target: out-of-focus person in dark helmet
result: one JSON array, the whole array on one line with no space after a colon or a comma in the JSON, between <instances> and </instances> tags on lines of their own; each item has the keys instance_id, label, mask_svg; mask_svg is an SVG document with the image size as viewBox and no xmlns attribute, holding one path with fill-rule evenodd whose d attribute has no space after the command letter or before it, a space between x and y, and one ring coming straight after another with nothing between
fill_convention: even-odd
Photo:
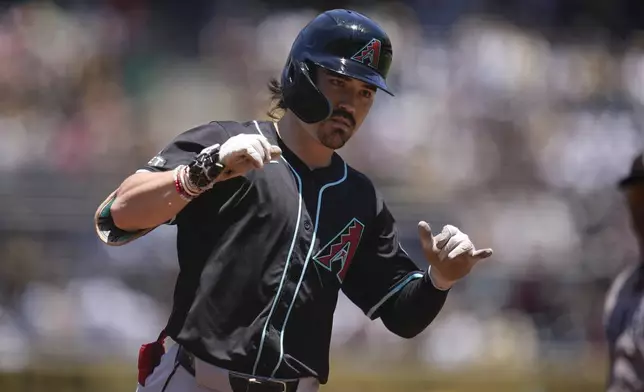
<instances>
[{"instance_id":1,"label":"out-of-focus person in dark helmet","mask_svg":"<svg viewBox=\"0 0 644 392\"><path fill-rule=\"evenodd\" d=\"M606 298L604 319L606 335L609 347L609 356L610 360L608 380L606 388L607 392L644 392L644 386L644 155L640 154L633 162L629 175L620 181L618 185L625 197L630 214L632 227L639 244L640 252L639 259L620 273L614 281Z\"/></svg>"}]
</instances>

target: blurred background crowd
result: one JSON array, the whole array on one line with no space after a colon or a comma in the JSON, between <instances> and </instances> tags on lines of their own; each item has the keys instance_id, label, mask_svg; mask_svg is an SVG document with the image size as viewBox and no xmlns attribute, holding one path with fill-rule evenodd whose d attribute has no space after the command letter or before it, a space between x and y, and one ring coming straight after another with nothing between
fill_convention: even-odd
<instances>
[{"instance_id":1,"label":"blurred background crowd","mask_svg":"<svg viewBox=\"0 0 644 392\"><path fill-rule=\"evenodd\" d=\"M638 251L616 182L628 172L632 158L642 147L642 106L644 94L644 5L640 0L405 0L395 1L123 0L3 1L0 10L0 369L21 369L36 361L101 361L111 357L134 364L139 344L155 339L167 319L176 272L174 227L163 227L120 249L99 244L91 222L97 205L125 177L143 165L177 134L209 120L267 119L269 78L279 75L295 33L321 10L342 7L364 12L382 24L393 40L394 58L389 84L397 96L379 95L366 123L341 154L351 165L369 175L384 194L398 220L405 247L424 268L416 232L417 220L426 219L437 232L447 222L461 227L478 245L495 248L495 256L454 288L441 315L427 331L413 341L404 341L387 332L379 321L372 323L342 296L338 305L333 349L337 356L351 353L368 362L409 360L439 369L453 369L478 363L533 367L545 363L567 363L605 357L601 307L609 284L621 268L638 260Z\"/></svg>"}]
</instances>

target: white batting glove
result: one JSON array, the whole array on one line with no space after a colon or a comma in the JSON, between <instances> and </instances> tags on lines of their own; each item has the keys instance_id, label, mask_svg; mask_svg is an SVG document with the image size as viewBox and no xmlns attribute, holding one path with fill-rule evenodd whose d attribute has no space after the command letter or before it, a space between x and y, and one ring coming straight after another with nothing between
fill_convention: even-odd
<instances>
[{"instance_id":1,"label":"white batting glove","mask_svg":"<svg viewBox=\"0 0 644 392\"><path fill-rule=\"evenodd\" d=\"M258 134L241 134L232 137L225 142L221 147L219 153L219 162L225 166L225 169L217 180L224 180L243 175L253 169L260 169L267 163L278 158L282 152L280 148L276 145L271 145L267 139L263 136Z\"/></svg>"},{"instance_id":2,"label":"white batting glove","mask_svg":"<svg viewBox=\"0 0 644 392\"><path fill-rule=\"evenodd\" d=\"M446 289L450 287L457 281L467 275L478 261L490 257L493 253L492 249L487 248L485 249L477 250L467 234L464 233L454 226L450 225L444 226L442 232L435 237L432 235L431 228L427 222L421 221L418 225L419 233L424 254L430 265L430 277L436 286L441 289Z\"/></svg>"}]
</instances>

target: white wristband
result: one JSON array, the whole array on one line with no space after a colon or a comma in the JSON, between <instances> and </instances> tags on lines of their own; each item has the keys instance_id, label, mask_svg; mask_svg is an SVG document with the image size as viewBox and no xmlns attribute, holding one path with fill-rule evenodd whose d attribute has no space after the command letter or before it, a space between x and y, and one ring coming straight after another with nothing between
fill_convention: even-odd
<instances>
[{"instance_id":1,"label":"white wristband","mask_svg":"<svg viewBox=\"0 0 644 392\"><path fill-rule=\"evenodd\" d=\"M431 265L427 271L430 280L435 288L442 291L446 291L450 289L453 285L455 282L448 281L443 278L436 272L435 270L433 274L431 270Z\"/></svg>"}]
</instances>

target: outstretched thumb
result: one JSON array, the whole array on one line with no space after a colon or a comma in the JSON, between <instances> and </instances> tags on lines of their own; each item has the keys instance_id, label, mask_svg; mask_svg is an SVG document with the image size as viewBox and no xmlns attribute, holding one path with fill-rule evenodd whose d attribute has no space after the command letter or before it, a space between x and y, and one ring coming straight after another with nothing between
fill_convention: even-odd
<instances>
[{"instance_id":1,"label":"outstretched thumb","mask_svg":"<svg viewBox=\"0 0 644 392\"><path fill-rule=\"evenodd\" d=\"M422 245L423 249L426 253L432 253L437 254L439 251L436 246L434 238L432 234L431 228L429 224L423 220L418 223L418 230Z\"/></svg>"}]
</instances>

